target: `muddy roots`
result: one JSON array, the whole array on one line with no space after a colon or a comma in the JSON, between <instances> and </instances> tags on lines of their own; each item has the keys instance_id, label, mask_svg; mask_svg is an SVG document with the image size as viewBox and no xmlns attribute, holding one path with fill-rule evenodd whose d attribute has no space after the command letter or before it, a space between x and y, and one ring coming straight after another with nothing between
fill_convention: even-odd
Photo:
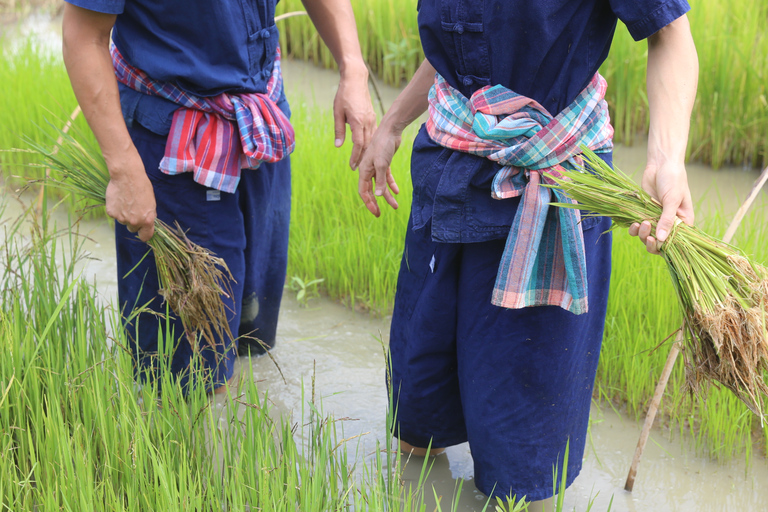
<instances>
[{"instance_id":1,"label":"muddy roots","mask_svg":"<svg viewBox=\"0 0 768 512\"><path fill-rule=\"evenodd\" d=\"M754 412L763 418L763 402L768 393L765 377L768 366L768 332L766 322L768 315L768 271L760 266L753 266L742 256L728 258L738 274L743 278L748 289L738 298L729 294L722 303L716 304L713 310L707 311L697 305L686 314L686 326L689 333L686 354L686 384L692 392L699 394L706 383L713 381L731 390Z\"/></svg>"},{"instance_id":2,"label":"muddy roots","mask_svg":"<svg viewBox=\"0 0 768 512\"><path fill-rule=\"evenodd\" d=\"M200 338L214 349L217 343L222 343L233 338L227 318L228 311L222 298L232 296L231 285L233 278L224 261L209 251L189 240L185 233L178 224L173 228L159 220L155 221L155 234L149 242L154 252L161 288L160 293L168 303L171 309L182 321L188 339L194 350L198 349L197 343Z\"/></svg>"}]
</instances>

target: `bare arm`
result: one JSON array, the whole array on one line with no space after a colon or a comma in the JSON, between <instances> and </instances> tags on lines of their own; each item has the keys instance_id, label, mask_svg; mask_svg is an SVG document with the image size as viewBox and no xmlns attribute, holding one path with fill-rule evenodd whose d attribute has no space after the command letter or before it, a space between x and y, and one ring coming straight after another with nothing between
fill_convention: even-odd
<instances>
[{"instance_id":1,"label":"bare arm","mask_svg":"<svg viewBox=\"0 0 768 512\"><path fill-rule=\"evenodd\" d=\"M675 215L688 224L694 224L694 213L684 162L688 138L690 119L698 83L698 60L687 17L682 16L648 38L647 86L650 116L647 164L642 181L643 188L662 203L663 212L653 237L650 223L635 224L630 229L630 234L637 236L645 243L649 252L658 253L657 242L665 241L674 225Z\"/></svg>"},{"instance_id":2,"label":"bare arm","mask_svg":"<svg viewBox=\"0 0 768 512\"><path fill-rule=\"evenodd\" d=\"M354 16L349 0L302 0L313 23L338 64L340 73L340 83L334 102L335 146L339 147L343 144L345 137L345 123L350 125L352 134L353 148L349 164L353 169L357 167L375 128L376 116L372 106L368 88L368 73L361 53Z\"/></svg>"},{"instance_id":3,"label":"bare arm","mask_svg":"<svg viewBox=\"0 0 768 512\"><path fill-rule=\"evenodd\" d=\"M109 51L110 34L116 16L94 12L66 3L64 11L63 26L63 56L74 92L91 129L95 135L105 159L110 173L110 180L107 190L106 205L107 213L117 221L128 226L129 231L137 232L140 238L145 241L152 237L156 214L154 193L140 157L129 135L122 115L117 84Z\"/></svg>"},{"instance_id":4,"label":"bare arm","mask_svg":"<svg viewBox=\"0 0 768 512\"><path fill-rule=\"evenodd\" d=\"M397 209L397 203L387 186L396 194L400 192L391 173L390 163L401 142L401 136L404 129L421 115L428 108L428 93L434 82L435 70L429 62L425 59L406 87L399 95L382 120L371 141L369 148L363 156L359 170L359 195L370 212L378 217L381 212L374 196L383 196L389 205ZM375 180L375 195L373 191L373 180Z\"/></svg>"}]
</instances>

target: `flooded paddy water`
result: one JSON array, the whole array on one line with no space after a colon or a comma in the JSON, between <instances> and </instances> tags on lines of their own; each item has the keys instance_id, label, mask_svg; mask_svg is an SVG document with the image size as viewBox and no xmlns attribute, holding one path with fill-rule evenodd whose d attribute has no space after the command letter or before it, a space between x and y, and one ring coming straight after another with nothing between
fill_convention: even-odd
<instances>
[{"instance_id":1,"label":"flooded paddy water","mask_svg":"<svg viewBox=\"0 0 768 512\"><path fill-rule=\"evenodd\" d=\"M322 298L311 298L306 305L297 302L295 293L286 288L273 360L267 357L238 361L238 374L252 373L261 390L267 393L276 410L301 422L302 400L308 399L312 381L325 413L342 420L343 438L358 437L346 443L351 458L370 460L378 442L386 442L385 346L388 338L390 317L377 318L351 310ZM589 440L582 472L565 496L566 510L586 510L594 498L593 511L627 511L768 511L768 462L760 455L753 456L750 466L738 461L722 464L692 454L690 441L662 428L655 428L640 467L634 493L625 493L623 486L641 426L606 407L593 406ZM703 166L689 165L688 171L699 216L714 204L728 220L746 196L757 174L754 170L726 169L715 171ZM486 499L472 485L473 467L467 444L449 448L444 455L436 457L428 483L447 504L453 495L458 481L465 482L456 511L482 511ZM106 221L90 221L81 223L79 231L88 237L83 248L92 256L82 264L85 277L97 280L99 293L105 302L114 302L116 290L113 231ZM289 98L330 108L336 85L336 74L286 59L284 69ZM638 176L646 157L643 145L616 148L615 164L624 171ZM18 216L24 205L7 198L3 220ZM410 460L403 475L405 480L417 480L421 459ZM754 208L762 210L768 217L768 192L763 192ZM384 104L390 105L398 90L381 87ZM69 222L66 212L58 211L53 215L60 228Z\"/></svg>"}]
</instances>

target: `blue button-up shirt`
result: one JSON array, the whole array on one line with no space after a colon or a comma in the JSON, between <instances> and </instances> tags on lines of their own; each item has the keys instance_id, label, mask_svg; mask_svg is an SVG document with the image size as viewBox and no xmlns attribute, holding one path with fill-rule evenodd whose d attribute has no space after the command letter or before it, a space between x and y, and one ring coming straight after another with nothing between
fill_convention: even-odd
<instances>
[{"instance_id":1,"label":"blue button-up shirt","mask_svg":"<svg viewBox=\"0 0 768 512\"><path fill-rule=\"evenodd\" d=\"M607 56L618 20L622 21L636 40L644 39L690 10L685 0L420 0L418 17L421 40L426 57L437 71L452 86L468 97L483 86L499 84L539 102L554 116L570 104L586 86ZM432 220L432 238L439 242L477 242L507 237L520 198L497 200L491 198L491 182L501 166L486 159L444 148L432 142L423 126L414 143L411 169L414 191L412 209L414 228L419 229ZM604 154L605 159L610 163L612 155ZM598 219L585 219L587 225Z\"/></svg>"},{"instance_id":2,"label":"blue button-up shirt","mask_svg":"<svg viewBox=\"0 0 768 512\"><path fill-rule=\"evenodd\" d=\"M266 82L271 74L279 37L274 21L274 13L277 0L221 0L213 2L201 0L65 0L74 5L98 12L118 15L113 32L113 41L129 64L142 70L155 80L171 82L186 91L198 96L212 96L222 93L262 93L266 91ZM129 125L136 121L157 134L167 134L177 105L161 98L145 96L121 85L120 90L123 113ZM278 104L288 115L288 106L284 99Z\"/></svg>"}]
</instances>

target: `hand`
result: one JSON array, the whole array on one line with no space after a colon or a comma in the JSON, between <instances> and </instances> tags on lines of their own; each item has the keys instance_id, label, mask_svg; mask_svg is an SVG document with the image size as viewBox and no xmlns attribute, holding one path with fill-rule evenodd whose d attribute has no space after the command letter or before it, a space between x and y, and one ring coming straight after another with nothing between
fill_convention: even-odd
<instances>
[{"instance_id":1,"label":"hand","mask_svg":"<svg viewBox=\"0 0 768 512\"><path fill-rule=\"evenodd\" d=\"M137 233L139 238L146 243L154 233L154 223L156 216L156 205L153 187L146 173L140 157L134 148L133 152L128 152L118 165L110 166L110 174L111 178L106 191L106 213L118 222L125 225L130 232Z\"/></svg>"},{"instance_id":2,"label":"hand","mask_svg":"<svg viewBox=\"0 0 768 512\"><path fill-rule=\"evenodd\" d=\"M375 196L383 196L387 203L394 209L398 209L398 204L392 193L399 194L399 189L391 172L391 161L401 142L401 132L392 128L388 125L382 124L374 133L369 145L362 157L359 167L359 186L358 191L361 198L368 209L374 216L379 217L381 213ZM375 195L373 191L373 183L375 179Z\"/></svg>"},{"instance_id":3,"label":"hand","mask_svg":"<svg viewBox=\"0 0 768 512\"><path fill-rule=\"evenodd\" d=\"M693 225L694 219L694 211L685 168L682 163L674 163L667 161L661 164L656 164L657 160L649 158L642 180L642 188L661 203L663 210L655 231L655 236L651 233L652 229L651 223L647 221L632 224L629 228L629 235L638 237L646 246L647 251L653 254L659 254L659 249L672 230L678 218L689 225Z\"/></svg>"},{"instance_id":4,"label":"hand","mask_svg":"<svg viewBox=\"0 0 768 512\"><path fill-rule=\"evenodd\" d=\"M353 147L349 164L353 170L357 168L374 131L376 124L376 115L373 109L368 88L368 73L364 68L362 71L342 73L337 93L333 105L336 147L341 147L345 140L346 129L345 124L349 124L352 134Z\"/></svg>"}]
</instances>

